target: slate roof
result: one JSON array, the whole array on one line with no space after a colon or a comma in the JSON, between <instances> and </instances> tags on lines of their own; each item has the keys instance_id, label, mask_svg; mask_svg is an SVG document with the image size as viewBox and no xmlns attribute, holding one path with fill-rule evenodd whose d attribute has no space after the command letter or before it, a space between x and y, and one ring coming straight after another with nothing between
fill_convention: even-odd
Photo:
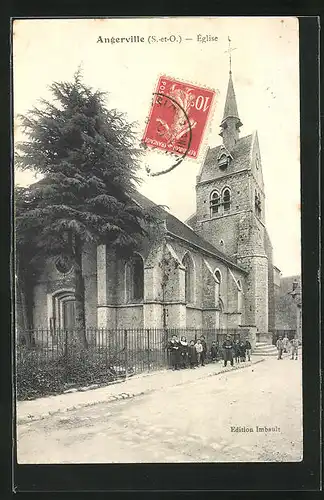
<instances>
[{"instance_id":1,"label":"slate roof","mask_svg":"<svg viewBox=\"0 0 324 500\"><path fill-rule=\"evenodd\" d=\"M143 208L150 208L157 207L157 215L160 215L165 220L167 232L186 241L194 246L198 247L203 250L221 260L243 271L246 271L232 259L216 248L210 243L203 238L187 225L165 210L161 206L157 205L139 192L135 192L131 197Z\"/></svg>"},{"instance_id":2,"label":"slate roof","mask_svg":"<svg viewBox=\"0 0 324 500\"><path fill-rule=\"evenodd\" d=\"M194 228L196 223L198 219L197 214L195 213L193 214L184 222L188 225L193 228Z\"/></svg>"},{"instance_id":3,"label":"slate roof","mask_svg":"<svg viewBox=\"0 0 324 500\"><path fill-rule=\"evenodd\" d=\"M253 133L244 137L240 138L230 152L233 158L226 169L226 172L218 168L217 162L221 149L222 145L217 146L208 150L206 158L201 171L199 182L216 179L224 176L224 173L228 174L237 172L241 170L250 168L250 156L252 145Z\"/></svg>"}]
</instances>

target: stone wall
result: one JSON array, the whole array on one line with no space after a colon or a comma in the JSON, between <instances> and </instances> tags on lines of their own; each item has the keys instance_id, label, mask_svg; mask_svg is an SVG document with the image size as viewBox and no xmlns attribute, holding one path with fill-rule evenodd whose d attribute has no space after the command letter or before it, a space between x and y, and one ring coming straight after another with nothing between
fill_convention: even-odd
<instances>
[{"instance_id":1,"label":"stone wall","mask_svg":"<svg viewBox=\"0 0 324 500\"><path fill-rule=\"evenodd\" d=\"M249 192L249 175L248 171L243 171L245 172L232 174L216 180L199 184L196 187L197 217L196 231L207 240L211 242L214 246L230 256L235 256L237 253L237 246L240 215L251 208L249 198L246 194ZM231 191L231 207L229 212L221 213L218 216L211 218L210 211L210 195L215 189L220 193L225 187L229 187ZM220 244L222 240L225 244Z\"/></svg>"},{"instance_id":2,"label":"stone wall","mask_svg":"<svg viewBox=\"0 0 324 500\"><path fill-rule=\"evenodd\" d=\"M273 250L269 236L266 230L265 233L265 250L268 260L268 332L274 332L275 328L275 290L274 277L273 254Z\"/></svg>"},{"instance_id":3,"label":"stone wall","mask_svg":"<svg viewBox=\"0 0 324 500\"><path fill-rule=\"evenodd\" d=\"M268 312L269 308L268 297L268 269L269 267L268 260L264 246L265 234L265 230L264 226L253 213L247 213L240 219L240 228L238 244L238 261L247 269L248 273L245 283L246 288L245 293L245 322L249 325L256 325L258 332L268 333Z\"/></svg>"},{"instance_id":4,"label":"stone wall","mask_svg":"<svg viewBox=\"0 0 324 500\"><path fill-rule=\"evenodd\" d=\"M125 270L125 261L118 258L104 246L86 248L83 259L83 266L85 281L85 310L87 327L113 328L161 328L165 327L196 328L225 328L229 321L224 313L229 312L231 316L229 327L238 326L244 319L244 307L242 314L238 314L238 296L237 279L241 281L244 293L245 273L235 268L230 271L227 265L215 257L204 255L182 240L169 238L164 244L140 249L144 259L144 300L133 304L127 300ZM53 263L49 261L34 291L34 327L49 328L49 304L54 294L61 290L74 290L74 281L73 272L62 275L57 271ZM182 261L186 253L190 254L193 268L192 299L188 305L185 301L185 271ZM216 285L213 274L217 268L221 275L221 282L219 286L220 304L216 303Z\"/></svg>"},{"instance_id":5,"label":"stone wall","mask_svg":"<svg viewBox=\"0 0 324 500\"><path fill-rule=\"evenodd\" d=\"M65 274L61 273L57 270L53 259L48 261L38 279L33 291L33 326L35 329L40 328L46 329L50 327L50 304L54 295L63 290L74 290L74 278L73 269ZM84 251L82 260L85 290L85 304L86 326L88 328L97 326L97 298L96 247L93 245L87 245Z\"/></svg>"}]
</instances>

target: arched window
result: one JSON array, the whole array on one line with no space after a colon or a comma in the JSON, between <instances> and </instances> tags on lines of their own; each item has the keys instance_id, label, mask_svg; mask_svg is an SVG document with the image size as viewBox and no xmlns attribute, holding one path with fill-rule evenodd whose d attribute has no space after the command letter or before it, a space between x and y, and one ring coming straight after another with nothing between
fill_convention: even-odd
<instances>
[{"instance_id":1,"label":"arched window","mask_svg":"<svg viewBox=\"0 0 324 500\"><path fill-rule=\"evenodd\" d=\"M219 213L220 205L220 197L218 193L219 192L213 191L210 198L210 209L211 217L218 214Z\"/></svg>"},{"instance_id":2,"label":"arched window","mask_svg":"<svg viewBox=\"0 0 324 500\"><path fill-rule=\"evenodd\" d=\"M214 273L215 281L215 306L218 307L219 307L220 303L220 290L221 278L221 274L219 270L217 268Z\"/></svg>"},{"instance_id":3,"label":"arched window","mask_svg":"<svg viewBox=\"0 0 324 500\"><path fill-rule=\"evenodd\" d=\"M144 265L142 257L139 255L135 255L133 259L133 274L132 278L133 282L133 298L136 300L140 300L144 298Z\"/></svg>"},{"instance_id":4,"label":"arched window","mask_svg":"<svg viewBox=\"0 0 324 500\"><path fill-rule=\"evenodd\" d=\"M223 203L224 211L228 211L230 210L231 200L231 194L229 188L225 188L223 192Z\"/></svg>"},{"instance_id":5,"label":"arched window","mask_svg":"<svg viewBox=\"0 0 324 500\"><path fill-rule=\"evenodd\" d=\"M192 303L194 300L194 265L193 261L191 257L187 252L183 258L182 263L185 269L185 302L188 303Z\"/></svg>"},{"instance_id":6,"label":"arched window","mask_svg":"<svg viewBox=\"0 0 324 500\"><path fill-rule=\"evenodd\" d=\"M237 309L239 313L242 312L242 288L240 280L237 280L238 293L237 294Z\"/></svg>"},{"instance_id":7,"label":"arched window","mask_svg":"<svg viewBox=\"0 0 324 500\"><path fill-rule=\"evenodd\" d=\"M142 258L139 254L135 254L130 261L126 264L125 268L126 288L126 301L138 301L143 300L144 296L144 263Z\"/></svg>"}]
</instances>

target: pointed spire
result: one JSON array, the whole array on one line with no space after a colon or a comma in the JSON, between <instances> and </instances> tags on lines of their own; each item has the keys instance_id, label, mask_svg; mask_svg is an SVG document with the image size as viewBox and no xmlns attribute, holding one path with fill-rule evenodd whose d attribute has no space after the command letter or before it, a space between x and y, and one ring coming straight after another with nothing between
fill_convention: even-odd
<instances>
[{"instance_id":1,"label":"pointed spire","mask_svg":"<svg viewBox=\"0 0 324 500\"><path fill-rule=\"evenodd\" d=\"M235 93L234 88L232 77L232 73L230 70L229 75L229 80L225 105L223 117L221 125L222 126L225 121L229 118L236 118L238 121L237 125L238 127L242 126L242 124L239 117L238 112Z\"/></svg>"},{"instance_id":2,"label":"pointed spire","mask_svg":"<svg viewBox=\"0 0 324 500\"><path fill-rule=\"evenodd\" d=\"M239 128L243 125L239 117L238 112L232 77L232 72L230 69L229 76L229 80L225 104L224 112L222 121L220 127L221 127L221 131L219 135L223 138L223 143L229 151L234 147L239 138Z\"/></svg>"}]
</instances>

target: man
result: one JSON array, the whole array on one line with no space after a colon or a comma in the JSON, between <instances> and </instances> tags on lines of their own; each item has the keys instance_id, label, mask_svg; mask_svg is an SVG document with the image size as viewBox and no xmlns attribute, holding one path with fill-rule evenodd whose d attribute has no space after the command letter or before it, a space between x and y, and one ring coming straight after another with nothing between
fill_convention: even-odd
<instances>
[{"instance_id":1,"label":"man","mask_svg":"<svg viewBox=\"0 0 324 500\"><path fill-rule=\"evenodd\" d=\"M203 367L207 356L207 345L205 340L205 336L203 335L202 334L200 338L203 349L202 353L201 354L201 364Z\"/></svg>"},{"instance_id":2,"label":"man","mask_svg":"<svg viewBox=\"0 0 324 500\"><path fill-rule=\"evenodd\" d=\"M278 341L277 339L276 345L278 352L278 358L276 359L280 360L282 359L282 355L284 347L282 336L279 336Z\"/></svg>"},{"instance_id":3,"label":"man","mask_svg":"<svg viewBox=\"0 0 324 500\"><path fill-rule=\"evenodd\" d=\"M290 342L287 334L285 334L285 337L283 339L283 351L284 353L288 353L289 352Z\"/></svg>"},{"instance_id":4,"label":"man","mask_svg":"<svg viewBox=\"0 0 324 500\"><path fill-rule=\"evenodd\" d=\"M227 361L230 361L232 367L234 363L233 358L233 354L234 346L230 336L228 335L225 340L223 344L224 360L224 367L228 366L227 365Z\"/></svg>"},{"instance_id":5,"label":"man","mask_svg":"<svg viewBox=\"0 0 324 500\"><path fill-rule=\"evenodd\" d=\"M246 356L249 362L252 359L250 359L251 357L251 349L252 349L250 341L249 341L247 337L245 341Z\"/></svg>"},{"instance_id":6,"label":"man","mask_svg":"<svg viewBox=\"0 0 324 500\"><path fill-rule=\"evenodd\" d=\"M296 361L298 358L298 340L295 335L291 342L291 360L295 359Z\"/></svg>"}]
</instances>

